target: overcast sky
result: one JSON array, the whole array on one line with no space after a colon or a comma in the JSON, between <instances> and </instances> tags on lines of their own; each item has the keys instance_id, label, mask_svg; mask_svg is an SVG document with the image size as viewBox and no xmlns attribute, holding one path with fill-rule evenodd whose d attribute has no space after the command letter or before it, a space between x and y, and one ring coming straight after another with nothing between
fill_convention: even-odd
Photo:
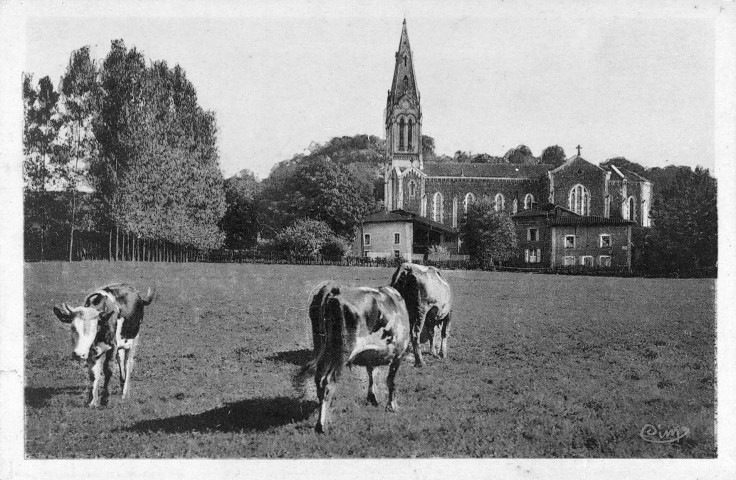
<instances>
[{"instance_id":1,"label":"overcast sky","mask_svg":"<svg viewBox=\"0 0 736 480\"><path fill-rule=\"evenodd\" d=\"M104 58L113 39L121 38L148 58L181 65L197 90L201 106L215 111L220 131L220 164L226 177L245 167L264 177L275 163L303 151L314 141L322 143L334 136L369 134L383 137L383 109L392 77L402 20L406 16L423 112L423 134L435 137L438 153L451 154L457 150L500 155L513 146L525 144L538 156L546 146L560 144L569 156L580 143L583 157L596 164L615 156L623 156L648 167L674 164L714 166L714 67L715 37L712 14L703 16L677 10L659 15L629 8L588 10L579 2L565 2L553 8L528 2L512 7L503 2L456 4L454 9L440 4L370 4L353 9L329 7L320 2L309 9L282 2L269 6L238 7L221 1L219 10L188 1L174 19L160 9L135 8L112 15L107 10L69 11L27 19L24 68L38 79L48 74L56 84L66 67L71 50L90 44L94 58Z\"/></svg>"}]
</instances>

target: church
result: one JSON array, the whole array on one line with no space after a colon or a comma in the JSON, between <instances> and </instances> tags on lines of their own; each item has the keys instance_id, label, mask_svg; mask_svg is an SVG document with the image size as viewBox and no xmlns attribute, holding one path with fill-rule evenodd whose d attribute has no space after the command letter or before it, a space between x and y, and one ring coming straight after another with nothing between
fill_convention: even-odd
<instances>
[{"instance_id":1,"label":"church","mask_svg":"<svg viewBox=\"0 0 736 480\"><path fill-rule=\"evenodd\" d=\"M578 152L559 166L539 163L465 163L424 161L422 149L422 109L406 24L404 19L398 50L395 55L395 67L384 114L387 162L384 174L384 194L385 210L366 216L361 227L360 247L362 255L373 257L400 256L406 259L420 260L437 245L452 256L460 253L459 223L469 204L484 197L492 200L495 209L510 214L516 226L519 245L517 263L549 267L564 266L631 267L631 230L634 225L650 227L649 213L652 201L652 183L636 173L610 165L603 168L586 160Z\"/></svg>"}]
</instances>

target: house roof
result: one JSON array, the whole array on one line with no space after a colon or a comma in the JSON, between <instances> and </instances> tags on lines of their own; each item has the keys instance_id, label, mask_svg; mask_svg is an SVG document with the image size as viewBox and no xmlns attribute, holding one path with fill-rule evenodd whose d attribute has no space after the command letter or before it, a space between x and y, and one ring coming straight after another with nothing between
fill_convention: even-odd
<instances>
[{"instance_id":1,"label":"house roof","mask_svg":"<svg viewBox=\"0 0 736 480\"><path fill-rule=\"evenodd\" d=\"M528 164L484 163L435 162L424 162L424 168L423 172L428 176L433 177L471 177L535 179L543 175L548 171L554 167L548 164L540 164L532 165Z\"/></svg>"},{"instance_id":2,"label":"house roof","mask_svg":"<svg viewBox=\"0 0 736 480\"><path fill-rule=\"evenodd\" d=\"M368 215L363 219L363 223L409 222L422 226L431 230L440 231L445 233L456 234L457 230L441 223L433 221L419 215L399 209L388 212L384 211L376 212Z\"/></svg>"}]
</instances>

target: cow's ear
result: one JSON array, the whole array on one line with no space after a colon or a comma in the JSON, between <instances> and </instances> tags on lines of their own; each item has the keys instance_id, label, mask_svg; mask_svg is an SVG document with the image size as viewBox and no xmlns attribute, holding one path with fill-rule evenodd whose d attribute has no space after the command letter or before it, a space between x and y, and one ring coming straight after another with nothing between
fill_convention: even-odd
<instances>
[{"instance_id":1,"label":"cow's ear","mask_svg":"<svg viewBox=\"0 0 736 480\"><path fill-rule=\"evenodd\" d=\"M60 306L54 306L53 311L59 320L64 323L71 323L74 316L74 312L64 303Z\"/></svg>"}]
</instances>

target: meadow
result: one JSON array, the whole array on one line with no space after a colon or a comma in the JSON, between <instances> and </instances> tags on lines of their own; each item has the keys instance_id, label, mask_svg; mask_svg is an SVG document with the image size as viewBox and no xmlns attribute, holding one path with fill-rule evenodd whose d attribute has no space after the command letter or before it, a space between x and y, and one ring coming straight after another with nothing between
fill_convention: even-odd
<instances>
[{"instance_id":1,"label":"meadow","mask_svg":"<svg viewBox=\"0 0 736 480\"><path fill-rule=\"evenodd\" d=\"M444 272L456 293L448 360L424 356L428 365L418 370L408 356L397 373L398 413L385 413L385 368L380 371L377 393L381 407L367 404L364 369L345 370L333 404L332 430L325 436L314 433L317 403L313 385L295 386L291 378L312 355L307 310L310 292L318 282L331 279L353 285L385 286L394 272L388 268L229 264L184 264L81 262L77 263L28 263L25 268L25 447L28 458L174 458L474 457L549 458L714 458L717 454L715 436L715 280L615 278L466 271ZM129 401L120 401L116 370L108 407L92 410L85 406L86 369L71 360L68 327L53 317L52 306L64 301L77 306L94 287L125 280L143 290L154 285L159 296L146 310ZM650 443L639 436L646 424L689 428L689 434L675 443Z\"/></svg>"}]
</instances>

